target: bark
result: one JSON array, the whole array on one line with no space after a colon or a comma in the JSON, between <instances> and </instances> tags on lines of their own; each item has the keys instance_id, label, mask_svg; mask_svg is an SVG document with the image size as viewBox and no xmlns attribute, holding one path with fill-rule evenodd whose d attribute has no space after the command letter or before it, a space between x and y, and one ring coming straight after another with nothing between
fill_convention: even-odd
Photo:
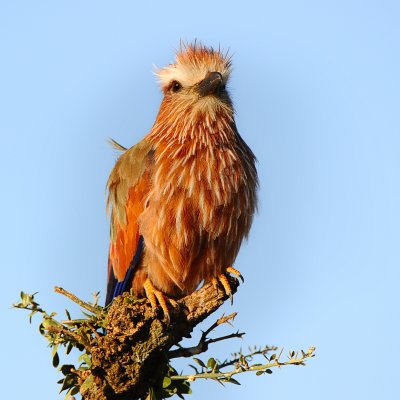
<instances>
[{"instance_id":1,"label":"bark","mask_svg":"<svg viewBox=\"0 0 400 400\"><path fill-rule=\"evenodd\" d=\"M126 293L115 299L108 313L107 332L105 336L99 337L97 343L91 348L92 360L92 366L90 371L80 377L81 383L81 393L84 400L130 400L144 398L152 387L156 387L160 385L167 369L169 359L167 352L172 346L177 344L185 337L190 337L194 327L219 308L228 297L222 287L215 288L211 283L204 285L201 289L178 301L176 308L171 308L169 324L164 317L161 310L154 312L148 301L139 301ZM233 294L237 291L238 281L234 278L228 277Z\"/></svg>"}]
</instances>

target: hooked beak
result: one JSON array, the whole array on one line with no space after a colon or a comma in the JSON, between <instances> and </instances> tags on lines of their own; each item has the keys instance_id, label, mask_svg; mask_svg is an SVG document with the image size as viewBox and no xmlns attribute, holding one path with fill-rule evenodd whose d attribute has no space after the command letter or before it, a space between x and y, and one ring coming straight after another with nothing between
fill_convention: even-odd
<instances>
[{"instance_id":1,"label":"hooked beak","mask_svg":"<svg viewBox=\"0 0 400 400\"><path fill-rule=\"evenodd\" d=\"M197 91L198 93L201 97L213 94L220 95L222 86L223 86L223 79L221 73L217 72L208 72L205 78L198 84Z\"/></svg>"}]
</instances>

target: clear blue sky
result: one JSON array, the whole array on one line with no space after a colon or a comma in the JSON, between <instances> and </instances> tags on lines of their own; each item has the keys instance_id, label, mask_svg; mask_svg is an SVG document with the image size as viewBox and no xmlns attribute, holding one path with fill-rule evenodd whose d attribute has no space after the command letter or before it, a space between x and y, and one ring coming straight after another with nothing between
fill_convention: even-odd
<instances>
[{"instance_id":1,"label":"clear blue sky","mask_svg":"<svg viewBox=\"0 0 400 400\"><path fill-rule=\"evenodd\" d=\"M30 327L24 312L9 309L21 290L39 293L38 300L51 310L62 311L69 304L51 291L58 284L87 299L95 290L104 293L108 244L108 222L105 215L105 183L117 155L105 141L111 136L128 147L141 139L152 126L161 98L151 67L171 62L180 39L199 39L206 44L232 49L234 69L230 87L236 108L239 131L258 156L260 181L260 209L247 244L242 249L236 263L247 279L235 297L234 307L226 306L225 312L239 311L234 327L247 331L246 338L214 347L210 353L220 356L251 344L273 344L289 350L317 346L317 356L305 367L284 368L267 377L242 376L242 386L223 387L212 382L194 383L192 400L225 398L334 399L398 399L399 369L396 352L399 338L400 194L400 7L397 1L286 1L202 2L66 1L0 1L0 48L1 222L2 285L1 296L2 398L57 399L59 374L51 365L50 351L37 331L38 319Z\"/></svg>"}]
</instances>

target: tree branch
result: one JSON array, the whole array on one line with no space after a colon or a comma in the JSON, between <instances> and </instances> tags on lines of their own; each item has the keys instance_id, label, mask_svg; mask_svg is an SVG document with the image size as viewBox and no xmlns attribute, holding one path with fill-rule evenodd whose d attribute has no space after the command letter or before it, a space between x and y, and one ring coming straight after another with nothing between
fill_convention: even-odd
<instances>
[{"instance_id":1,"label":"tree branch","mask_svg":"<svg viewBox=\"0 0 400 400\"><path fill-rule=\"evenodd\" d=\"M252 372L270 373L269 368L280 367L287 365L304 365L307 358L314 357L315 347L311 347L306 353L302 352L302 356L298 357L298 355L283 362L279 361L283 351L283 349L277 358L276 358L270 363L248 366L247 362L238 362L233 370L225 372L218 371L224 366L220 365L214 366L213 369L217 369L217 372L210 371L187 375L178 375L170 376L170 380L176 380L192 382L197 379L212 379L225 381L226 380L230 380L234 375L245 372Z\"/></svg>"},{"instance_id":2,"label":"tree branch","mask_svg":"<svg viewBox=\"0 0 400 400\"><path fill-rule=\"evenodd\" d=\"M222 287L215 287L211 282L185 298L172 302L168 320L164 316L161 308L154 310L148 300L136 298L127 293L115 298L111 306L103 308L97 305L97 294L93 303L84 302L71 293L56 286L55 291L64 295L89 312L84 319L71 319L70 313L66 310L67 320L61 322L55 319L56 313L46 313L35 300L35 294L30 295L21 291L21 301L13 306L30 311L29 320L36 314L41 314L43 319L39 329L52 348L53 366L58 368L59 362L58 350L63 347L68 355L74 347L81 352L78 368L70 364L61 365L60 370L64 377L61 381L61 391L66 390L69 397L80 392L83 400L127 400L144 399L159 400L163 398L190 393L190 381L203 378L222 382L238 383L232 376L243 372L254 371L258 375L272 372L269 368L287 365L304 365L306 359L314 356L314 348L310 348L306 353L289 352L289 360L280 362L282 351L279 355L273 354L268 358L267 354L276 347L255 348L247 355L233 353L233 359L220 362L212 357L205 363L197 358L193 359L201 368L193 367L196 373L189 375L179 375L169 362L174 357L188 357L205 352L212 343L236 337L240 338L245 334L238 331L228 335L208 339L209 334L221 324L230 323L235 317L236 313L221 317L203 332L197 345L193 347L183 348L179 344L184 337L190 337L194 327L219 308L228 297ZM258 355L265 357L269 363L254 364L251 359ZM228 277L232 293L236 292L238 285L237 279ZM233 368L229 371L221 371L229 366ZM178 346L178 349L170 350L173 346Z\"/></svg>"},{"instance_id":3,"label":"tree branch","mask_svg":"<svg viewBox=\"0 0 400 400\"><path fill-rule=\"evenodd\" d=\"M275 346L266 346L265 348L261 349L262 348L253 351L253 352L246 354L247 355L240 354L236 357L230 360L226 360L223 362L219 364L219 368L221 369L226 367L229 366L237 364L243 358L251 360L254 356L258 355L262 355L264 356L268 353L272 351L275 351L279 348Z\"/></svg>"},{"instance_id":4,"label":"tree branch","mask_svg":"<svg viewBox=\"0 0 400 400\"><path fill-rule=\"evenodd\" d=\"M241 338L246 333L240 333L238 332L224 336L212 339L207 339L208 334L212 331L218 326L224 323L229 323L236 317L237 313L236 312L227 316L223 316L219 319L206 330L202 334L198 344L195 346L189 348L185 348L181 347L177 349L168 352L167 354L169 359L181 357L191 357L202 353L208 350L209 344L228 339L233 338Z\"/></svg>"},{"instance_id":5,"label":"tree branch","mask_svg":"<svg viewBox=\"0 0 400 400\"><path fill-rule=\"evenodd\" d=\"M108 312L106 328L107 335L99 337L91 349L91 374L80 388L84 400L108 400L112 399L125 400L139 399L147 394L151 387L159 387L168 369L168 352L171 347L179 343L183 337L190 337L193 328L221 306L228 297L222 287L215 288L212 283L204 285L201 289L182 299L177 301L177 307L170 310L170 323L163 319L161 309L155 313L148 301L138 301L127 293L115 299ZM233 294L237 290L238 282L235 278L228 278ZM219 320L210 329L206 331L203 340L210 331L220 324L229 320L233 316L229 316L225 321Z\"/></svg>"},{"instance_id":6,"label":"tree branch","mask_svg":"<svg viewBox=\"0 0 400 400\"><path fill-rule=\"evenodd\" d=\"M62 288L57 286L53 288L55 292L61 294L65 296L83 308L95 314L98 312L98 308L88 303L83 301L73 294Z\"/></svg>"}]
</instances>

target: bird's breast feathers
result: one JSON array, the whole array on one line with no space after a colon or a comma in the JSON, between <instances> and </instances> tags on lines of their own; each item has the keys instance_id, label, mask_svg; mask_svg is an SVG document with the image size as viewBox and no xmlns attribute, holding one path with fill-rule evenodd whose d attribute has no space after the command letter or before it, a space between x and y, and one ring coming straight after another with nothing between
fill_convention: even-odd
<instances>
[{"instance_id":1,"label":"bird's breast feathers","mask_svg":"<svg viewBox=\"0 0 400 400\"><path fill-rule=\"evenodd\" d=\"M152 281L156 284L165 287L167 281L171 282L170 293L174 294L174 289L184 288L188 292L192 291L202 279L209 279L233 263L243 239L249 232L256 205L256 195L257 179L255 174L254 157L251 152L247 153L248 148L216 147L199 149L190 156L190 145L171 155L163 146L155 147L151 189L146 200L146 207L139 218L139 229L144 237L146 246L144 262L153 265L149 269Z\"/></svg>"}]
</instances>

